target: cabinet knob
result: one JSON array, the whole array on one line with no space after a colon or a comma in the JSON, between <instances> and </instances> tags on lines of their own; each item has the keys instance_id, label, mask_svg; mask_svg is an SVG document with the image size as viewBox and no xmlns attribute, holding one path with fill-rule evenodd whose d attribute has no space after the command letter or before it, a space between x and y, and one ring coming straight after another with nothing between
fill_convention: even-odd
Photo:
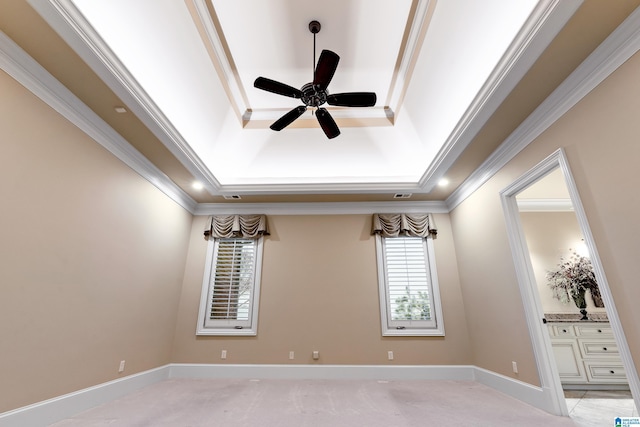
<instances>
[{"instance_id":1,"label":"cabinet knob","mask_svg":"<svg viewBox=\"0 0 640 427\"><path fill-rule=\"evenodd\" d=\"M604 349L602 350L607 351L607 348L605 347L602 348Z\"/></svg>"},{"instance_id":2,"label":"cabinet knob","mask_svg":"<svg viewBox=\"0 0 640 427\"><path fill-rule=\"evenodd\" d=\"M563 329L562 332L565 333L568 331L565 329Z\"/></svg>"},{"instance_id":3,"label":"cabinet knob","mask_svg":"<svg viewBox=\"0 0 640 427\"><path fill-rule=\"evenodd\" d=\"M615 371L611 370L610 371L611 374L615 374Z\"/></svg>"},{"instance_id":4,"label":"cabinet knob","mask_svg":"<svg viewBox=\"0 0 640 427\"><path fill-rule=\"evenodd\" d=\"M603 331L600 329L598 329L597 332L600 333Z\"/></svg>"}]
</instances>

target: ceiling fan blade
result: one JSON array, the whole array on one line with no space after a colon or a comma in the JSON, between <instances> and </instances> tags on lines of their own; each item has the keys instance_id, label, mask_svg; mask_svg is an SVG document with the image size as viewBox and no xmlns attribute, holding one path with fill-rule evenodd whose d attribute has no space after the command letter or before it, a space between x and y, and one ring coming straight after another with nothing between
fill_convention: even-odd
<instances>
[{"instance_id":1,"label":"ceiling fan blade","mask_svg":"<svg viewBox=\"0 0 640 427\"><path fill-rule=\"evenodd\" d=\"M284 115L270 126L270 130L271 129L275 131L279 131L285 128L299 117L306 111L307 107L305 106L298 106L290 111Z\"/></svg>"},{"instance_id":2,"label":"ceiling fan blade","mask_svg":"<svg viewBox=\"0 0 640 427\"><path fill-rule=\"evenodd\" d=\"M315 71L313 84L323 90L326 90L337 68L340 57L334 52L327 50L323 50L320 55Z\"/></svg>"},{"instance_id":3,"label":"ceiling fan blade","mask_svg":"<svg viewBox=\"0 0 640 427\"><path fill-rule=\"evenodd\" d=\"M332 94L327 96L327 104L335 106L358 107L369 107L375 105L377 98L375 93L371 92L352 92L346 93Z\"/></svg>"},{"instance_id":4,"label":"ceiling fan blade","mask_svg":"<svg viewBox=\"0 0 640 427\"><path fill-rule=\"evenodd\" d=\"M316 112L317 119L320 125L326 136L330 139L334 138L340 135L340 131L336 123L328 111L324 108L319 108Z\"/></svg>"},{"instance_id":5,"label":"ceiling fan blade","mask_svg":"<svg viewBox=\"0 0 640 427\"><path fill-rule=\"evenodd\" d=\"M288 85L266 78L262 77L258 77L254 83L254 87L267 91L281 95L298 99L302 97L302 93L300 90Z\"/></svg>"}]
</instances>

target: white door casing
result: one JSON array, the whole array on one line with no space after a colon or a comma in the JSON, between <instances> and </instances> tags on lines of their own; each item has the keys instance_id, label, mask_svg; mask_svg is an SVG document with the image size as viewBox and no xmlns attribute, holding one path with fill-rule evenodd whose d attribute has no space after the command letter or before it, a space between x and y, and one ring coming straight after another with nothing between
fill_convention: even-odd
<instances>
[{"instance_id":1,"label":"white door casing","mask_svg":"<svg viewBox=\"0 0 640 427\"><path fill-rule=\"evenodd\" d=\"M602 297L613 333L616 340L636 407L640 407L640 383L622 327L606 276L574 181L564 151L560 148L520 177L500 192L512 255L514 261L518 283L523 301L525 315L531 338L541 386L551 412L558 415L568 415L568 413L549 335L543 320L544 314L538 292L524 232L521 223L516 198L517 194L557 168L561 169L584 240L588 249Z\"/></svg>"}]
</instances>

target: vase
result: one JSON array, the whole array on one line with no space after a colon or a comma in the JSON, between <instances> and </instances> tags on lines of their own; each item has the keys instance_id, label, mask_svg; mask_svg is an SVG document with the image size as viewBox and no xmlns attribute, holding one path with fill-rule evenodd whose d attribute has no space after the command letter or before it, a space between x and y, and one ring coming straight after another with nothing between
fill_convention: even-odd
<instances>
[{"instance_id":1,"label":"vase","mask_svg":"<svg viewBox=\"0 0 640 427\"><path fill-rule=\"evenodd\" d=\"M580 288L575 292L571 295L573 300L575 304L580 310L582 316L580 320L588 320L586 307L585 288Z\"/></svg>"}]
</instances>

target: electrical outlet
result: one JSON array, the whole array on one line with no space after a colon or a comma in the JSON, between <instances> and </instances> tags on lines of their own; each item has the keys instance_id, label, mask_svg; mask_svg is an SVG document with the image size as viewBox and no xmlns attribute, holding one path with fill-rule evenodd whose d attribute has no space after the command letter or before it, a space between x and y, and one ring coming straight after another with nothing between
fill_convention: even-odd
<instances>
[{"instance_id":1,"label":"electrical outlet","mask_svg":"<svg viewBox=\"0 0 640 427\"><path fill-rule=\"evenodd\" d=\"M319 351L313 351L312 353L312 357L314 360L318 360L319 358Z\"/></svg>"},{"instance_id":2,"label":"electrical outlet","mask_svg":"<svg viewBox=\"0 0 640 427\"><path fill-rule=\"evenodd\" d=\"M515 361L512 361L512 366L513 372L517 374L518 373L518 369L517 364Z\"/></svg>"},{"instance_id":3,"label":"electrical outlet","mask_svg":"<svg viewBox=\"0 0 640 427\"><path fill-rule=\"evenodd\" d=\"M118 372L121 373L125 370L125 360L121 360L119 366Z\"/></svg>"},{"instance_id":4,"label":"electrical outlet","mask_svg":"<svg viewBox=\"0 0 640 427\"><path fill-rule=\"evenodd\" d=\"M295 351L290 351L289 354L289 358L290 360L294 360L295 355L294 352Z\"/></svg>"},{"instance_id":5,"label":"electrical outlet","mask_svg":"<svg viewBox=\"0 0 640 427\"><path fill-rule=\"evenodd\" d=\"M388 351L388 360L394 360L394 355L393 351Z\"/></svg>"},{"instance_id":6,"label":"electrical outlet","mask_svg":"<svg viewBox=\"0 0 640 427\"><path fill-rule=\"evenodd\" d=\"M221 359L226 359L227 357L227 350L222 350L221 353Z\"/></svg>"}]
</instances>

